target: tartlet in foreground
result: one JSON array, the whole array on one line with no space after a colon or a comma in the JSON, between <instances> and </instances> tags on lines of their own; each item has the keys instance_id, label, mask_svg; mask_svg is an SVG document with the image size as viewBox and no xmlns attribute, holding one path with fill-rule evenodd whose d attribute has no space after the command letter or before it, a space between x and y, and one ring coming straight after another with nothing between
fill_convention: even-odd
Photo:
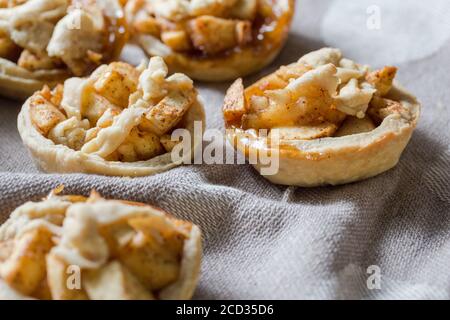
<instances>
[{"instance_id":1,"label":"tartlet in foreground","mask_svg":"<svg viewBox=\"0 0 450 320\"><path fill-rule=\"evenodd\" d=\"M62 82L70 76L83 76L88 74L100 64L112 61L118 57L127 39L126 25L123 10L118 0L14 0L12 1L0 1L0 91L2 95L18 99L26 99L37 90L41 89L45 84L52 86Z\"/></svg>"},{"instance_id":2,"label":"tartlet in foreground","mask_svg":"<svg viewBox=\"0 0 450 320\"><path fill-rule=\"evenodd\" d=\"M386 67L372 72L369 67L360 65L342 57L341 51L337 49L325 48L306 55L296 63L282 67L277 71L245 89L240 79L235 82L227 93L223 110L228 137L235 147L245 155L263 153L277 156L279 161L277 173L264 176L273 183L306 187L344 184L372 177L390 169L396 165L416 126L420 112L420 106L416 98L394 82L397 69L393 67ZM261 162L252 163L259 172L264 167ZM259 132L260 128L266 130L267 134Z\"/></svg>"},{"instance_id":3,"label":"tartlet in foreground","mask_svg":"<svg viewBox=\"0 0 450 320\"><path fill-rule=\"evenodd\" d=\"M160 209L151 206L133 202L104 199L94 192L87 198L80 196L58 196L56 191L41 202L29 202L16 209L0 228L0 299L91 300L117 300L190 299L194 292L199 276L202 251L201 246L201 234L199 228L191 223L173 218Z\"/></svg>"},{"instance_id":4,"label":"tartlet in foreground","mask_svg":"<svg viewBox=\"0 0 450 320\"><path fill-rule=\"evenodd\" d=\"M294 12L295 0L212 0L208 1L200 0L129 0L126 6L126 14L130 29L136 42L151 56L163 56L172 70L185 73L193 79L207 81L216 81L233 80L239 77L258 71L273 61L282 48L287 38Z\"/></svg>"},{"instance_id":5,"label":"tartlet in foreground","mask_svg":"<svg viewBox=\"0 0 450 320\"><path fill-rule=\"evenodd\" d=\"M182 153L179 160L171 156L171 152L176 145L171 139L171 133L176 129L186 129L192 138L196 135L195 125L198 121L204 127L205 116L202 104L191 79L181 73L168 76L167 67L161 57L153 57L147 66L143 64L137 68L122 62L116 62L99 67L89 78L71 78L51 91L47 88L37 92L26 101L18 117L18 129L24 143L31 152L39 167L48 172L68 173L73 172L90 173L114 176L145 176L162 172L184 163L189 163L197 147L201 146L201 139L191 139L193 143L187 151Z\"/></svg>"}]
</instances>

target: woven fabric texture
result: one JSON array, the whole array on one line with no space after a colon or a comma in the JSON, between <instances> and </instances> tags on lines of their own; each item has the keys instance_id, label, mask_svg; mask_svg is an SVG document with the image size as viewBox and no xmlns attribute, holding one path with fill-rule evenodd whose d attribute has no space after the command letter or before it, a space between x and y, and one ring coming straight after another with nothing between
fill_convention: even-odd
<instances>
[{"instance_id":1,"label":"woven fabric texture","mask_svg":"<svg viewBox=\"0 0 450 320\"><path fill-rule=\"evenodd\" d=\"M27 201L38 200L59 184L65 184L67 193L87 194L94 188L106 197L125 199L155 204L181 218L192 220L201 227L204 237L204 254L201 278L195 295L196 299L374 299L408 299L427 298L450 299L450 147L450 114L448 106L450 99L450 24L439 16L450 17L449 1L369 1L303 1L298 3L295 21L286 48L272 66L245 81L249 83L282 65L296 60L306 52L326 46L342 46L347 57L372 65L373 50L390 52L376 57L374 68L388 63L391 56L399 68L398 80L419 98L424 108L419 125L398 166L386 173L368 180L344 186L307 189L272 185L260 176L249 165L195 165L181 167L159 175L137 179L113 178L91 175L56 175L39 172L21 142L15 125L21 103L0 99L0 221L4 221L13 209ZM230 83L218 84L197 84L206 101L208 127L223 129L221 106L224 92ZM381 273L381 288L370 290L367 285L369 266L378 266ZM380 28L373 31L365 22L379 8ZM133 50L126 50L126 59L138 59ZM366 45L371 36L374 40L370 49ZM426 36L430 42L415 43Z\"/></svg>"}]
</instances>

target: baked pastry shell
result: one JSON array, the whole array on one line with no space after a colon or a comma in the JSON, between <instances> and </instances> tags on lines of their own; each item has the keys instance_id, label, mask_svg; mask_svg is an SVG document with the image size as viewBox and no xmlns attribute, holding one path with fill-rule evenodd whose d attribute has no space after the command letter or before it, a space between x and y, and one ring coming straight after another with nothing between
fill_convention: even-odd
<instances>
[{"instance_id":1,"label":"baked pastry shell","mask_svg":"<svg viewBox=\"0 0 450 320\"><path fill-rule=\"evenodd\" d=\"M70 76L70 72L63 70L41 70L33 72L20 67L15 63L3 58L0 58L0 89L2 96L18 100L24 100L26 99L35 92L39 90L45 85L52 87L62 82Z\"/></svg>"},{"instance_id":2,"label":"baked pastry shell","mask_svg":"<svg viewBox=\"0 0 450 320\"><path fill-rule=\"evenodd\" d=\"M195 291L199 279L202 255L202 238L200 229L196 225L192 224L190 233L188 238L185 240L183 248L183 256L181 260L181 266L178 280L163 289L158 293L161 300L186 300L191 299ZM33 298L28 297L18 292L12 288L0 278L0 300L33 300ZM150 205L128 201L114 200L119 204L137 206L141 208L145 207L149 215L158 216L162 215L169 216L169 214L158 208ZM79 201L80 196L73 196L78 199L75 201ZM5 235L0 232L0 238L1 238ZM73 197L71 196L65 196L68 198ZM3 229L0 226L0 231Z\"/></svg>"},{"instance_id":3,"label":"baked pastry shell","mask_svg":"<svg viewBox=\"0 0 450 320\"><path fill-rule=\"evenodd\" d=\"M24 144L29 150L37 166L45 172L54 173L80 173L97 174L109 176L125 176L129 177L148 176L167 171L183 163L172 161L171 153L166 153L146 161L132 162L128 162L108 161L98 156L71 149L64 145L55 144L53 141L45 137L37 130L32 121L30 111L30 98L25 103L18 117L18 130ZM184 116L184 120L187 124L185 128L189 131L192 138L192 149L190 154L184 155L183 162L189 162L197 150L202 144L201 137L195 137L194 122L200 121L202 125L202 132L205 128L205 114L202 100L199 96L196 101Z\"/></svg>"},{"instance_id":4,"label":"baked pastry shell","mask_svg":"<svg viewBox=\"0 0 450 320\"><path fill-rule=\"evenodd\" d=\"M396 166L404 150L410 139L419 119L421 107L417 99L396 82L387 98L400 102L404 108L408 110L409 116L405 117L399 114L392 114L385 118L377 128L369 132L341 137L335 137L312 140L281 140L279 148L279 171L273 175L262 175L272 183L291 186L310 187L329 185L339 185L362 180L378 175ZM227 131L227 137L237 150L248 157L249 153L262 151L274 155L273 150L267 143L266 139L260 138L252 138L241 129L232 128ZM256 164L251 163L259 173L264 166L258 160Z\"/></svg>"},{"instance_id":5,"label":"baked pastry shell","mask_svg":"<svg viewBox=\"0 0 450 320\"><path fill-rule=\"evenodd\" d=\"M170 53L167 52L168 47L161 51L161 46L164 46L160 40L152 36L144 35L136 35L135 39L148 55L153 56L162 56L173 72L181 72L196 80L211 82L218 82L231 80L251 74L262 69L271 63L278 55L286 42L295 10L295 0L281 0L274 3L273 10L279 12L279 16L272 30L264 33L264 39L256 45L237 49L215 57L205 58L201 58L181 53L177 53L170 49Z\"/></svg>"}]
</instances>

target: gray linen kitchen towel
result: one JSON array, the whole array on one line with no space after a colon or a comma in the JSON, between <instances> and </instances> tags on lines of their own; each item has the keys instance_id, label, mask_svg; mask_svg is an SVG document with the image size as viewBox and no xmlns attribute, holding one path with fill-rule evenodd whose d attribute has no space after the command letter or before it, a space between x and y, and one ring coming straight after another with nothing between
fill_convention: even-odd
<instances>
[{"instance_id":1,"label":"gray linen kitchen towel","mask_svg":"<svg viewBox=\"0 0 450 320\"><path fill-rule=\"evenodd\" d=\"M273 65L259 74L246 79L247 84L283 64L292 62L308 51L327 46L339 46L348 57L373 66L394 65L399 67L398 81L418 96L423 105L423 113L418 127L398 166L386 173L372 179L344 186L307 189L272 185L260 176L249 165L200 165L186 166L155 176L136 179L81 175L49 175L38 171L22 144L16 129L16 119L21 104L0 99L0 220L4 221L15 207L29 200L37 200L59 184L64 184L68 193L88 194L91 189L96 189L107 197L126 199L156 204L179 217L191 220L202 228L204 236L204 255L201 278L195 297L199 299L381 299L450 298L450 151L449 147L450 57L450 4L449 0L411 1L389 0L299 0L295 22L286 48ZM221 103L228 83L220 84L198 84L207 103L207 127L223 129ZM125 54L127 59L138 60L137 53L129 48Z\"/></svg>"}]
</instances>

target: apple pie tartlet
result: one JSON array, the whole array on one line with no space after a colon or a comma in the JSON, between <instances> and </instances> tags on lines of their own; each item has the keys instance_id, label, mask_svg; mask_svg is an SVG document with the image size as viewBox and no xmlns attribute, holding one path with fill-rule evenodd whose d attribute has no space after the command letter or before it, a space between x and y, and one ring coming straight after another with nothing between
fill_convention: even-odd
<instances>
[{"instance_id":1,"label":"apple pie tartlet","mask_svg":"<svg viewBox=\"0 0 450 320\"><path fill-rule=\"evenodd\" d=\"M81 300L168 300L191 299L199 278L202 251L200 229L192 223L173 218L162 210L155 207L143 204L116 200L107 200L94 192L87 198L80 196L59 196L57 190L41 202L29 202L17 208L0 228L0 299Z\"/></svg>"},{"instance_id":2,"label":"apple pie tartlet","mask_svg":"<svg viewBox=\"0 0 450 320\"><path fill-rule=\"evenodd\" d=\"M53 86L72 76L83 76L87 75L100 65L112 61L118 57L127 39L126 23L123 10L119 0L0 0L0 90L3 95L13 98L25 99L45 85Z\"/></svg>"},{"instance_id":3,"label":"apple pie tartlet","mask_svg":"<svg viewBox=\"0 0 450 320\"><path fill-rule=\"evenodd\" d=\"M396 165L416 126L420 112L420 105L414 96L409 93L394 81L397 71L396 67L385 67L376 71L342 57L341 50L326 48L306 55L297 62L282 68L245 89L241 79L237 80L227 92L223 109L228 138L238 150L247 156L264 152L274 156L275 161L279 161L277 173L264 176L269 180L277 184L300 186L338 185L372 177L390 169ZM264 166L257 160L252 163L260 173Z\"/></svg>"},{"instance_id":4,"label":"apple pie tartlet","mask_svg":"<svg viewBox=\"0 0 450 320\"><path fill-rule=\"evenodd\" d=\"M287 38L294 12L295 0L129 0L126 6L126 16L134 39L145 51L149 56L163 56L172 70L185 73L193 79L207 81L217 81L232 80L260 70L274 60L282 48Z\"/></svg>"},{"instance_id":5,"label":"apple pie tartlet","mask_svg":"<svg viewBox=\"0 0 450 320\"><path fill-rule=\"evenodd\" d=\"M114 176L143 176L163 172L183 163L189 163L197 147L201 146L201 139L196 136L202 133L205 123L203 105L192 80L185 75L179 73L168 76L168 68L161 57L153 57L148 64L144 63L136 68L126 63L118 62L100 66L87 78L72 78L51 90L47 86L37 92L26 101L18 117L18 129L24 143L31 152L39 167L48 172L67 173L71 172L90 173ZM191 141L174 141L171 137L173 130L185 130ZM175 147L180 147L179 157L171 157Z\"/></svg>"}]
</instances>

